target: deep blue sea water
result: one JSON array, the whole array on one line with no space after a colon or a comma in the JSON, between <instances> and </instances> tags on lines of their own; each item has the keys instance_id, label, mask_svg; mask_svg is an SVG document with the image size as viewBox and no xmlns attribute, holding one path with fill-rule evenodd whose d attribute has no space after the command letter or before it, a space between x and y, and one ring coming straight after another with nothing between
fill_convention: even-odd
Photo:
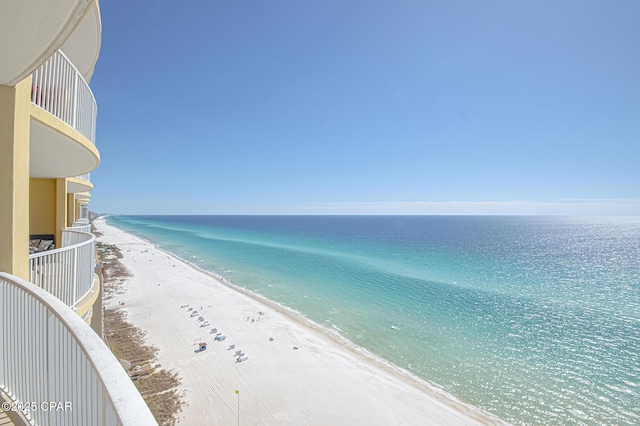
<instances>
[{"instance_id":1,"label":"deep blue sea water","mask_svg":"<svg viewBox=\"0 0 640 426\"><path fill-rule=\"evenodd\" d=\"M111 216L109 223L142 237L192 263L295 310L319 324L335 330L354 343L450 393L460 399L515 424L639 425L640 421L640 218L441 216Z\"/></svg>"}]
</instances>

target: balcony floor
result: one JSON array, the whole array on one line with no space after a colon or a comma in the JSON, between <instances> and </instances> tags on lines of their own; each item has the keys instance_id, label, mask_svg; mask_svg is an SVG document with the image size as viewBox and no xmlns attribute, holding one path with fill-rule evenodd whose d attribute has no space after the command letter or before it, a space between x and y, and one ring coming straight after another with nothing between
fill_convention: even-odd
<instances>
[{"instance_id":1,"label":"balcony floor","mask_svg":"<svg viewBox=\"0 0 640 426\"><path fill-rule=\"evenodd\" d=\"M14 426L16 425L11 419L5 411L0 408L0 426Z\"/></svg>"},{"instance_id":2,"label":"balcony floor","mask_svg":"<svg viewBox=\"0 0 640 426\"><path fill-rule=\"evenodd\" d=\"M0 406L0 426L19 426L28 425L28 423L22 414L18 412L8 412L4 410ZM0 403L8 402L11 403L11 401L0 389Z\"/></svg>"},{"instance_id":3,"label":"balcony floor","mask_svg":"<svg viewBox=\"0 0 640 426\"><path fill-rule=\"evenodd\" d=\"M9 425L13 425L13 424L4 411L0 408L0 426Z\"/></svg>"}]
</instances>

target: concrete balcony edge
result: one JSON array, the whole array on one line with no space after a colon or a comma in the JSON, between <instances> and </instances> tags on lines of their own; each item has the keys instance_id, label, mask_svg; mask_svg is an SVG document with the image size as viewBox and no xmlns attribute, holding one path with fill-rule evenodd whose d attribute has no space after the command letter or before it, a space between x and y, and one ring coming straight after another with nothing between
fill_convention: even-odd
<instances>
[{"instance_id":1,"label":"concrete balcony edge","mask_svg":"<svg viewBox=\"0 0 640 426\"><path fill-rule=\"evenodd\" d=\"M90 290L78 301L74 307L75 312L81 317L82 317L92 308L100 294L100 281L98 275L94 274L93 284ZM84 322L90 323L90 317L89 320Z\"/></svg>"},{"instance_id":2,"label":"concrete balcony edge","mask_svg":"<svg viewBox=\"0 0 640 426\"><path fill-rule=\"evenodd\" d=\"M82 193L91 191L94 187L90 181L84 179L77 176L67 178L67 192L75 194L76 193Z\"/></svg>"},{"instance_id":3,"label":"concrete balcony edge","mask_svg":"<svg viewBox=\"0 0 640 426\"><path fill-rule=\"evenodd\" d=\"M32 128L30 165L31 177L46 178L52 178L73 177L91 172L99 166L100 160L100 155L98 150L92 142L78 131L60 119L36 105L31 104L31 128Z\"/></svg>"}]
</instances>

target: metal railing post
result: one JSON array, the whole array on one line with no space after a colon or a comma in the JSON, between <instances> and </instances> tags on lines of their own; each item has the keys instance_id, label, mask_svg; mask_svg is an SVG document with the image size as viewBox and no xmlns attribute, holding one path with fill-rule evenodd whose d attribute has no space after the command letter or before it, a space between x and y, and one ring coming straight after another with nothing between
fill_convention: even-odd
<instances>
[{"instance_id":1,"label":"metal railing post","mask_svg":"<svg viewBox=\"0 0 640 426\"><path fill-rule=\"evenodd\" d=\"M78 273L78 249L77 247L73 249L73 257L74 261L73 270L73 278L72 293L73 307L74 309L78 299L77 295Z\"/></svg>"},{"instance_id":2,"label":"metal railing post","mask_svg":"<svg viewBox=\"0 0 640 426\"><path fill-rule=\"evenodd\" d=\"M73 123L71 124L74 128L78 129L78 79L79 75L77 72L74 77L74 81L73 94L71 98L73 111L72 114L72 119Z\"/></svg>"}]
</instances>

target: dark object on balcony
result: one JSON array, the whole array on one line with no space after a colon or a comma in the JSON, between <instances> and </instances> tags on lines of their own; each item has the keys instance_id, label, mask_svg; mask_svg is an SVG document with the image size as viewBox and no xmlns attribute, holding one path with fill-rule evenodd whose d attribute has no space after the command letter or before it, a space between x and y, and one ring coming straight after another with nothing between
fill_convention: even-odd
<instances>
[{"instance_id":1,"label":"dark object on balcony","mask_svg":"<svg viewBox=\"0 0 640 426\"><path fill-rule=\"evenodd\" d=\"M53 234L35 234L30 236L30 254L51 250L55 248L55 238Z\"/></svg>"}]
</instances>

